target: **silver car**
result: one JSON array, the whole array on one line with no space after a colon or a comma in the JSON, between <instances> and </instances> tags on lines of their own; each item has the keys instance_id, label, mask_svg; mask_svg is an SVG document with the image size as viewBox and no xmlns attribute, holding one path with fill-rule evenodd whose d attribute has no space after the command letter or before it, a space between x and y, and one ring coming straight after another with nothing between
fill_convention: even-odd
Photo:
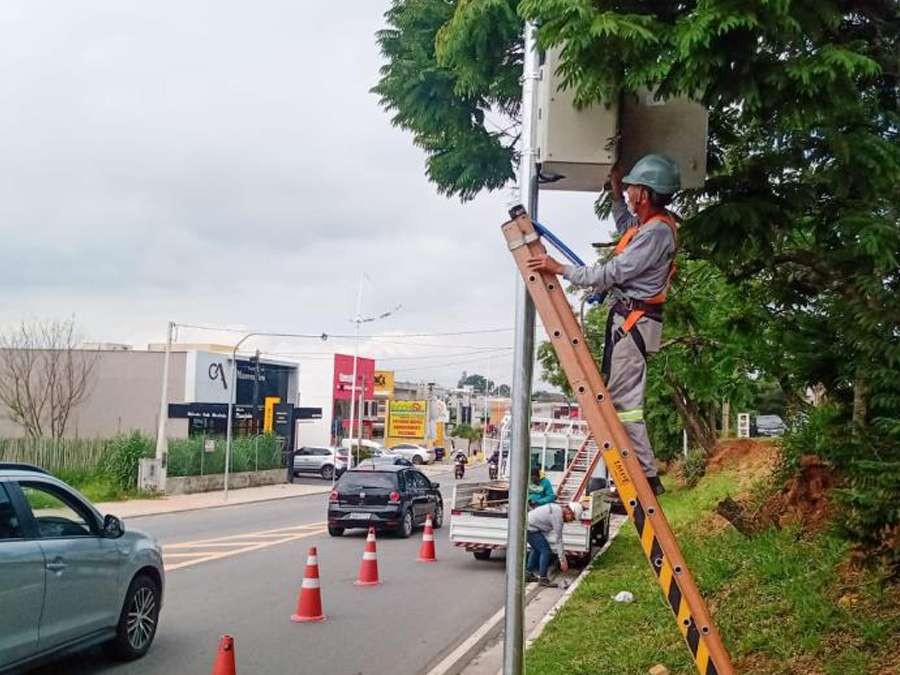
<instances>
[{"instance_id":1,"label":"silver car","mask_svg":"<svg viewBox=\"0 0 900 675\"><path fill-rule=\"evenodd\" d=\"M316 473L326 480L331 480L336 470L338 476L346 469L346 450L339 450L335 448L323 447L304 446L294 452L293 467L295 475L299 473Z\"/></svg>"},{"instance_id":2,"label":"silver car","mask_svg":"<svg viewBox=\"0 0 900 675\"><path fill-rule=\"evenodd\" d=\"M128 661L145 655L154 638L163 596L164 574L161 548L151 536L135 531L126 531L121 521L113 515L102 516L80 493L35 466L0 462L0 609L0 672L17 671L74 650L102 643L116 657Z\"/></svg>"}]
</instances>

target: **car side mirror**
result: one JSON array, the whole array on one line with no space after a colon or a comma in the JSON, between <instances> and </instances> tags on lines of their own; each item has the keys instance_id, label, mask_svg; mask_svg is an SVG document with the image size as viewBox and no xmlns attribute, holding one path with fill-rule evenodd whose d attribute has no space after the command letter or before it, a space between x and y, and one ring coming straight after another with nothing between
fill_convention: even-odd
<instances>
[{"instance_id":1,"label":"car side mirror","mask_svg":"<svg viewBox=\"0 0 900 675\"><path fill-rule=\"evenodd\" d=\"M124 533L124 526L121 520L117 516L110 514L105 516L103 524L103 536L112 539L120 538Z\"/></svg>"},{"instance_id":2,"label":"car side mirror","mask_svg":"<svg viewBox=\"0 0 900 675\"><path fill-rule=\"evenodd\" d=\"M436 482L432 482L432 488L436 489L440 487L440 483Z\"/></svg>"}]
</instances>

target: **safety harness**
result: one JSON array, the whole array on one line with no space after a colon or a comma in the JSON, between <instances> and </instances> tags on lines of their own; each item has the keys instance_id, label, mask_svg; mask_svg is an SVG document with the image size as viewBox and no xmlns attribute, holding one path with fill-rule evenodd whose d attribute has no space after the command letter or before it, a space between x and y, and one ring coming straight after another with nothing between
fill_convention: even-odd
<instances>
[{"instance_id":1,"label":"safety harness","mask_svg":"<svg viewBox=\"0 0 900 675\"><path fill-rule=\"evenodd\" d=\"M678 246L677 223L674 216L666 212L653 217L645 223L629 227L622 235L613 252L614 256L622 254L640 229L655 221L662 221L669 227L672 233L675 246L666 281L661 291L649 298L641 299L629 298L617 301L610 312L607 321L605 346L601 371L605 379L609 378L613 348L617 342L630 333L641 353L646 359L646 346L640 332L631 330L644 315L659 322L662 318L662 305L666 301L669 288L676 271L675 255ZM614 332L613 323L616 314L625 318L624 322Z\"/></svg>"}]
</instances>

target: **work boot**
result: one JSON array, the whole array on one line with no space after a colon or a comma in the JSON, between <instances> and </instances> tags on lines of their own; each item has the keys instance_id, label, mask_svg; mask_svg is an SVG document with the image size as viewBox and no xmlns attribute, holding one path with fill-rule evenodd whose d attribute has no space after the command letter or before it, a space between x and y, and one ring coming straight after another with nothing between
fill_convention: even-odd
<instances>
[{"instance_id":1,"label":"work boot","mask_svg":"<svg viewBox=\"0 0 900 675\"><path fill-rule=\"evenodd\" d=\"M558 584L552 581L547 577L540 577L538 582L541 587L552 588L558 588Z\"/></svg>"},{"instance_id":2,"label":"work boot","mask_svg":"<svg viewBox=\"0 0 900 675\"><path fill-rule=\"evenodd\" d=\"M649 484L655 495L659 496L666 491L659 477L657 476L653 476L647 478Z\"/></svg>"},{"instance_id":3,"label":"work boot","mask_svg":"<svg viewBox=\"0 0 900 675\"><path fill-rule=\"evenodd\" d=\"M525 583L533 583L539 581L539 577L534 572L528 571L525 577Z\"/></svg>"}]
</instances>

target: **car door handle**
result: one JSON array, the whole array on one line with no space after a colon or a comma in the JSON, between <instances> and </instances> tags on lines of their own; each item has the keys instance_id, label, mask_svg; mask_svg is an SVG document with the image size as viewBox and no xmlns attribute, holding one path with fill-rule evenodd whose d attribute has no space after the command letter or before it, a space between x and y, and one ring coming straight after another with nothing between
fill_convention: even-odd
<instances>
[{"instance_id":1,"label":"car door handle","mask_svg":"<svg viewBox=\"0 0 900 675\"><path fill-rule=\"evenodd\" d=\"M61 560L56 560L46 564L46 569L50 571L57 572L64 570L67 566L67 564Z\"/></svg>"}]
</instances>

